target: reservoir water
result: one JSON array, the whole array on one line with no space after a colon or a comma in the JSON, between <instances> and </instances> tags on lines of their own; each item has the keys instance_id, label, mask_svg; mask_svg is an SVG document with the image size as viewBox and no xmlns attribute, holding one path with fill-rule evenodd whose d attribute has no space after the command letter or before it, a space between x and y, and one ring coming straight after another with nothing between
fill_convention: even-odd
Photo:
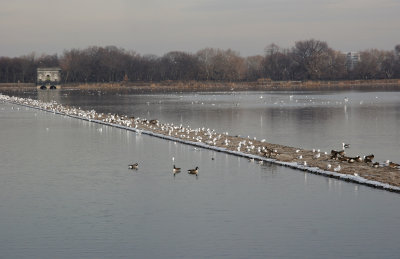
<instances>
[{"instance_id":1,"label":"reservoir water","mask_svg":"<svg viewBox=\"0 0 400 259\"><path fill-rule=\"evenodd\" d=\"M328 178L269 164L259 165L242 158L184 145L71 118L0 102L0 252L0 258L398 258L400 235L400 200L398 194ZM99 111L126 114L199 127L204 126L231 133L265 138L270 142L310 148L332 149L340 147L342 141L352 143L349 152L375 153L381 160L388 159L399 161L400 94L395 92L310 94L266 93L230 93L147 95L95 92L79 93L74 91L38 92L20 94L46 100L54 99L61 103ZM200 166L199 177L188 175L185 170ZM184 170L174 177L172 173L173 157L177 166ZM139 170L128 170L128 163L139 162Z\"/></svg>"}]
</instances>

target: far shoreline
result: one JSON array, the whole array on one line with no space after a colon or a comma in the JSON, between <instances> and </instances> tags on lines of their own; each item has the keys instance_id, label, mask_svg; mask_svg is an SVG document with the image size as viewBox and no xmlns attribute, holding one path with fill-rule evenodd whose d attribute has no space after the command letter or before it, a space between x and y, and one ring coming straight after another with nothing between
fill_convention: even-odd
<instances>
[{"instance_id":1,"label":"far shoreline","mask_svg":"<svg viewBox=\"0 0 400 259\"><path fill-rule=\"evenodd\" d=\"M198 92L218 92L241 91L333 91L347 91L351 90L360 91L400 91L400 79L363 80L329 81L272 81L268 79L259 79L258 81L250 82L225 82L203 81L172 81L150 82L122 82L100 83L69 83L61 85L61 89L68 90L99 90L124 91L140 93ZM31 90L37 88L36 83L0 83L0 90L10 90L14 91L23 90Z\"/></svg>"}]
</instances>

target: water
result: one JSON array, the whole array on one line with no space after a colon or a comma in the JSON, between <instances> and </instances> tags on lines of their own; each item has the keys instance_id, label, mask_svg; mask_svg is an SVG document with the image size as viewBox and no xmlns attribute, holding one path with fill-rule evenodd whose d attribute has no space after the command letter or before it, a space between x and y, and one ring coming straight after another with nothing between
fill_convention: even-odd
<instances>
[{"instance_id":1,"label":"water","mask_svg":"<svg viewBox=\"0 0 400 259\"><path fill-rule=\"evenodd\" d=\"M400 201L397 194L323 177L269 164L262 166L237 157L184 145L57 115L8 104L0 104L0 155L1 159L0 182L0 258L269 258L398 258L400 235L397 225L400 218ZM73 94L66 95L58 95L60 101L98 110L145 115L179 123L179 119L194 126L204 123L211 127L225 130L230 125L240 126L235 131L255 136L257 129L237 120L222 119L212 104L213 95L170 95L163 99L161 95L137 96L108 96L113 100L101 105L106 96L72 98ZM219 95L221 112L225 114L230 111L239 113L239 118L249 121L263 111L270 109L290 109L269 104L266 108L252 100L254 95L240 96L250 101L240 101L241 109L227 106L236 97ZM381 103L371 100L371 105L378 106L379 113L388 114L384 121L392 121L396 95L389 94L387 99ZM172 156L177 166L185 170L199 165L200 172L197 178L184 171L174 177L172 173ZM274 124L295 124L290 117L274 116L268 110L266 118L275 118ZM322 109L322 105L305 105L316 114ZM127 169L128 163L139 162L139 171ZM388 139L397 140L397 132L387 130ZM304 146L315 144L303 137ZM277 100L286 98L284 94L277 94ZM350 113L352 117L364 113ZM398 120L389 129L397 127ZM305 131L296 134L308 135ZM334 138L330 132L327 138ZM380 144L377 149L384 150ZM357 109L351 106L350 111Z\"/></svg>"},{"instance_id":2,"label":"water","mask_svg":"<svg viewBox=\"0 0 400 259\"><path fill-rule=\"evenodd\" d=\"M377 161L384 161L388 160L400 162L400 92L254 92L234 93L168 94L138 95L127 93L92 91L83 92L73 91L37 91L25 94L45 101L56 100L61 103L107 113L119 113L151 119L156 118L163 122L170 122L198 127L210 127L221 133L227 131L232 135L238 135L254 137L267 140L268 142L309 149L319 149L329 152L333 149L340 150L343 142L351 144L351 148L346 152L351 156L374 154Z\"/></svg>"}]
</instances>

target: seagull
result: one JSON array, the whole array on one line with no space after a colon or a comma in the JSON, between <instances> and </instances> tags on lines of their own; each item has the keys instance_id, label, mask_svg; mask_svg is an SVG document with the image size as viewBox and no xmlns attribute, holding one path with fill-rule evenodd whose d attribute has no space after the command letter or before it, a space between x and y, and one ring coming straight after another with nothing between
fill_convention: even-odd
<instances>
[{"instance_id":1,"label":"seagull","mask_svg":"<svg viewBox=\"0 0 400 259\"><path fill-rule=\"evenodd\" d=\"M133 164L129 165L129 169L138 169L138 163Z\"/></svg>"},{"instance_id":2,"label":"seagull","mask_svg":"<svg viewBox=\"0 0 400 259\"><path fill-rule=\"evenodd\" d=\"M341 170L341 166L339 164L338 166L334 168L335 173L336 172L339 172Z\"/></svg>"},{"instance_id":3,"label":"seagull","mask_svg":"<svg viewBox=\"0 0 400 259\"><path fill-rule=\"evenodd\" d=\"M328 170L331 169L331 164L327 164L327 168Z\"/></svg>"},{"instance_id":4,"label":"seagull","mask_svg":"<svg viewBox=\"0 0 400 259\"><path fill-rule=\"evenodd\" d=\"M198 174L198 170L199 168L197 165L195 169L189 169L188 172L189 174L193 174L197 175Z\"/></svg>"}]
</instances>

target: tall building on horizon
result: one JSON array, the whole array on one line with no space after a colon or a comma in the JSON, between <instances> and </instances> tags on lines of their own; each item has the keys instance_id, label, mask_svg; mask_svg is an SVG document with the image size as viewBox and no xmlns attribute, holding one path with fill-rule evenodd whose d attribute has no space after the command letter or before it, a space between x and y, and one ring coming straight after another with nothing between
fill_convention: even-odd
<instances>
[{"instance_id":1,"label":"tall building on horizon","mask_svg":"<svg viewBox=\"0 0 400 259\"><path fill-rule=\"evenodd\" d=\"M346 53L346 65L348 70L353 70L354 68L361 60L359 52L350 52Z\"/></svg>"}]
</instances>

